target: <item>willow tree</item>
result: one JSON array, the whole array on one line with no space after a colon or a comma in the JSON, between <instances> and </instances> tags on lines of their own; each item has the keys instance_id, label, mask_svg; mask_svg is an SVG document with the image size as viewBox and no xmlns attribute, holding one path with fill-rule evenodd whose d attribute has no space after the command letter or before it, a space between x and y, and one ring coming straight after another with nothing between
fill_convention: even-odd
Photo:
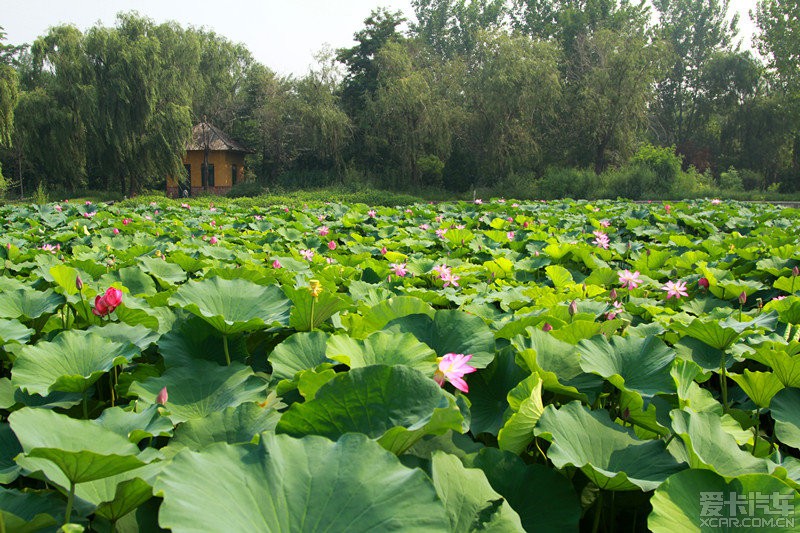
<instances>
[{"instance_id":1,"label":"willow tree","mask_svg":"<svg viewBox=\"0 0 800 533\"><path fill-rule=\"evenodd\" d=\"M11 145L11 133L13 129L14 113L14 109L18 95L18 87L16 70L12 67L10 54L0 53L0 147ZM0 52L5 52L8 47L1 42L5 39L5 34L0 26ZM0 194L5 190L5 180L2 173L2 166L0 166Z\"/></svg>"}]
</instances>

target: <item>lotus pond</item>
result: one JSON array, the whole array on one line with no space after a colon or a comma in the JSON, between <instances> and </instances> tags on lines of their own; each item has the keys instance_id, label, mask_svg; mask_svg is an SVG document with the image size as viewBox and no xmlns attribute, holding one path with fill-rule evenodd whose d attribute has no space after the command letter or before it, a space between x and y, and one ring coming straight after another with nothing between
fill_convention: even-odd
<instances>
[{"instance_id":1,"label":"lotus pond","mask_svg":"<svg viewBox=\"0 0 800 533\"><path fill-rule=\"evenodd\" d=\"M0 410L0 531L366 531L670 531L792 530L800 501L800 238L798 210L714 201L640 205L624 202L515 202L498 200L391 207L332 204L248 207L162 201L133 206L67 203L0 207L3 275L0 279Z\"/></svg>"}]
</instances>

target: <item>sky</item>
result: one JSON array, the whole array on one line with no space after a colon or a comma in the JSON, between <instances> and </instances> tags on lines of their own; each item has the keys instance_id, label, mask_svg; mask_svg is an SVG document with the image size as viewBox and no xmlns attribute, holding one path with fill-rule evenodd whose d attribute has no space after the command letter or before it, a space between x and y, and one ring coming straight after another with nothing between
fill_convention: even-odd
<instances>
[{"instance_id":1,"label":"sky","mask_svg":"<svg viewBox=\"0 0 800 533\"><path fill-rule=\"evenodd\" d=\"M363 21L377 6L401 11L408 17L413 18L411 0L139 0L0 0L0 23L7 35L7 42L11 44L29 43L47 32L48 28L64 23L72 23L84 32L98 22L112 27L117 13L135 10L159 23L174 20L184 26L206 27L234 42L243 43L258 61L280 74L302 76L315 64L314 55L327 46L334 49L352 46L354 33L363 28ZM740 25L745 46L749 46L754 26L746 13L756 5L756 0L731 0L731 8L741 12Z\"/></svg>"}]
</instances>

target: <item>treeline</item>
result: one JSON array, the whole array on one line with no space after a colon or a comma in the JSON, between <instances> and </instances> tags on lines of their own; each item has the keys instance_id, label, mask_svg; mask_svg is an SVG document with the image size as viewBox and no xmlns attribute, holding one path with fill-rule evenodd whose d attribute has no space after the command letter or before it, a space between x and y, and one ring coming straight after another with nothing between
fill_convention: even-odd
<instances>
[{"instance_id":1,"label":"treeline","mask_svg":"<svg viewBox=\"0 0 800 533\"><path fill-rule=\"evenodd\" d=\"M642 3L625 0L413 0L414 17L378 9L355 35L356 46L320 54L317 68L302 77L281 77L253 59L248 49L208 30L156 23L135 13L121 14L114 28L96 26L83 33L71 26L56 27L27 47L0 46L0 157L8 184L23 192L44 183L48 189L113 189L127 194L163 185L164 175L180 172L180 157L192 124L206 118L255 151L247 158L251 181L262 185L307 186L351 183L403 190L431 187L461 190L480 187L520 194L596 194L643 196L669 190L686 193L691 187L800 190L800 3L796 0L759 0L754 11L759 32L755 39L760 56L741 48L737 17L728 11L729 0L654 0Z\"/></svg>"}]
</instances>

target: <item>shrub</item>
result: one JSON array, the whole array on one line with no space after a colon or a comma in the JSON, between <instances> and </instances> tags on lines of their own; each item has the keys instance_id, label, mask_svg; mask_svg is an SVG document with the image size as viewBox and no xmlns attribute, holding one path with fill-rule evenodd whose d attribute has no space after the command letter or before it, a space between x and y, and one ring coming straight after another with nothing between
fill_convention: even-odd
<instances>
[{"instance_id":1,"label":"shrub","mask_svg":"<svg viewBox=\"0 0 800 533\"><path fill-rule=\"evenodd\" d=\"M731 167L726 171L721 173L719 179L719 185L722 190L731 191L740 191L744 189L742 179L738 171L735 168Z\"/></svg>"},{"instance_id":2,"label":"shrub","mask_svg":"<svg viewBox=\"0 0 800 533\"><path fill-rule=\"evenodd\" d=\"M603 175L604 187L603 196L611 198L624 198L636 200L664 196L668 188L662 188L659 178L654 170L643 165L635 164L608 171Z\"/></svg>"},{"instance_id":3,"label":"shrub","mask_svg":"<svg viewBox=\"0 0 800 533\"><path fill-rule=\"evenodd\" d=\"M445 164L435 155L427 155L417 159L417 165L422 181L430 187L441 187L443 182L443 172Z\"/></svg>"},{"instance_id":4,"label":"shrub","mask_svg":"<svg viewBox=\"0 0 800 533\"><path fill-rule=\"evenodd\" d=\"M250 182L238 183L232 186L231 189L227 192L226 196L230 198L251 197L255 197L265 193L265 189L263 185L254 181Z\"/></svg>"},{"instance_id":5,"label":"shrub","mask_svg":"<svg viewBox=\"0 0 800 533\"><path fill-rule=\"evenodd\" d=\"M649 169L653 172L660 183L662 192L671 189L674 182L681 172L683 157L675 153L675 146L667 147L656 147L649 143L641 146L630 162L631 165Z\"/></svg>"},{"instance_id":6,"label":"shrub","mask_svg":"<svg viewBox=\"0 0 800 533\"><path fill-rule=\"evenodd\" d=\"M547 199L568 198L592 198L598 196L600 180L593 171L586 169L581 169L557 167L552 167L547 169L539 184L539 190L542 197Z\"/></svg>"}]
</instances>

